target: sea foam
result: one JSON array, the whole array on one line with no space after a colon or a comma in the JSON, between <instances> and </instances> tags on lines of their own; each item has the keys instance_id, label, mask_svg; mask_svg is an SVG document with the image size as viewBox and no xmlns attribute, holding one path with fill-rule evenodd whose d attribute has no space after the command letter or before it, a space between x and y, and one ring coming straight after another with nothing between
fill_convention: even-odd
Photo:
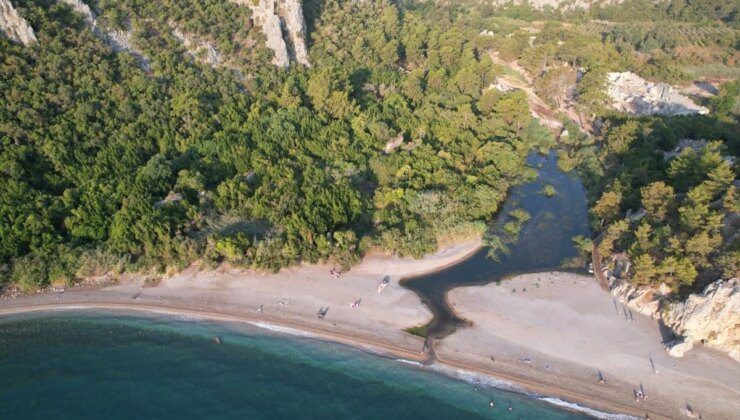
<instances>
[{"instance_id":1,"label":"sea foam","mask_svg":"<svg viewBox=\"0 0 740 420\"><path fill-rule=\"evenodd\" d=\"M260 328L274 332L304 337L316 337L315 335L307 332L292 328L288 327L279 326L274 324L263 322L250 322L250 324Z\"/></svg>"},{"instance_id":2,"label":"sea foam","mask_svg":"<svg viewBox=\"0 0 740 420\"><path fill-rule=\"evenodd\" d=\"M542 397L538 400L548 403L552 405L572 411L579 412L598 419L611 420L638 420L640 418L624 414L615 414L607 413L596 410L553 397Z\"/></svg>"},{"instance_id":3,"label":"sea foam","mask_svg":"<svg viewBox=\"0 0 740 420\"><path fill-rule=\"evenodd\" d=\"M419 368L423 368L424 366L423 364L417 361L410 360L400 358L402 359L395 359L395 361L405 364L411 365Z\"/></svg>"},{"instance_id":4,"label":"sea foam","mask_svg":"<svg viewBox=\"0 0 740 420\"><path fill-rule=\"evenodd\" d=\"M436 372L468 383L474 385L487 386L496 389L514 392L526 395L530 395L524 388L514 383L498 379L493 377L462 369L451 368L443 365L435 364L431 366L431 370Z\"/></svg>"}]
</instances>

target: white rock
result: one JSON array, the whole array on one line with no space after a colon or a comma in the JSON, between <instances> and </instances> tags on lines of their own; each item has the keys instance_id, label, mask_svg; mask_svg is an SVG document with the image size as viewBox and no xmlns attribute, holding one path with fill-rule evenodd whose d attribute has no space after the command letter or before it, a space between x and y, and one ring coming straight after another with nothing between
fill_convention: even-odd
<instances>
[{"instance_id":1,"label":"white rock","mask_svg":"<svg viewBox=\"0 0 740 420\"><path fill-rule=\"evenodd\" d=\"M631 309L648 316L652 318L659 318L660 301L658 296L652 288L638 288L633 285L627 280L618 279L612 276L609 283L609 288L612 294L617 297L620 301Z\"/></svg>"},{"instance_id":2,"label":"white rock","mask_svg":"<svg viewBox=\"0 0 740 420\"><path fill-rule=\"evenodd\" d=\"M678 358L682 357L689 351L694 347L693 342L688 341L678 342L666 347L668 354L674 357L678 357Z\"/></svg>"},{"instance_id":3,"label":"white rock","mask_svg":"<svg viewBox=\"0 0 740 420\"><path fill-rule=\"evenodd\" d=\"M670 85L663 83L656 84L647 81L632 72L612 73L607 74L608 87L607 92L612 101L612 109L636 115L677 115L706 114L710 111L704 107L697 105L687 97L674 90Z\"/></svg>"},{"instance_id":4,"label":"white rock","mask_svg":"<svg viewBox=\"0 0 740 420\"><path fill-rule=\"evenodd\" d=\"M262 31L266 38L265 45L274 52L272 64L281 67L288 67L289 63L288 53L286 44L283 38L280 19L276 12L276 7L275 0L259 0L255 2L252 0L233 0L235 3L249 7L252 11L253 19L255 23L261 27Z\"/></svg>"},{"instance_id":5,"label":"white rock","mask_svg":"<svg viewBox=\"0 0 740 420\"><path fill-rule=\"evenodd\" d=\"M611 293L629 308L655 319L662 319L666 325L683 338L666 346L668 351L673 356L680 357L699 343L726 353L740 363L740 281L736 278L725 280L719 280L709 285L700 294L691 294L683 302L667 304L662 302L670 293L670 288L663 284L656 290L650 287L636 287L627 281L611 277L609 286ZM662 305L668 305L662 310Z\"/></svg>"},{"instance_id":6,"label":"white rock","mask_svg":"<svg viewBox=\"0 0 740 420\"><path fill-rule=\"evenodd\" d=\"M101 39L112 48L115 52L127 52L136 57L141 67L147 71L150 67L150 60L140 51L134 47L131 41L132 31L110 30L99 26L95 15L92 11L89 6L80 0L57 0L72 7L74 11L82 15L86 23L97 37Z\"/></svg>"},{"instance_id":7,"label":"white rock","mask_svg":"<svg viewBox=\"0 0 740 420\"><path fill-rule=\"evenodd\" d=\"M287 31L289 40L292 47L293 58L297 62L304 65L309 66L308 54L306 44L306 28L300 0L282 0L280 3L280 13Z\"/></svg>"},{"instance_id":8,"label":"white rock","mask_svg":"<svg viewBox=\"0 0 740 420\"><path fill-rule=\"evenodd\" d=\"M170 22L170 26L173 26L172 35L180 41L185 47L190 55L203 61L211 66L215 66L221 63L221 57L217 49L209 41L198 39L190 34L183 33L179 28L174 27L174 23Z\"/></svg>"},{"instance_id":9,"label":"white rock","mask_svg":"<svg viewBox=\"0 0 740 420\"><path fill-rule=\"evenodd\" d=\"M236 3L249 7L252 12L254 22L261 27L262 31L266 38L265 45L273 51L274 55L272 63L280 67L289 67L291 55L296 62L305 65L309 65L306 43L306 29L300 0L230 0ZM283 37L283 28L288 36Z\"/></svg>"},{"instance_id":10,"label":"white rock","mask_svg":"<svg viewBox=\"0 0 740 420\"><path fill-rule=\"evenodd\" d=\"M36 43L37 39L32 28L24 18L19 15L12 5L9 0L0 0L0 28L12 41L19 42L26 46Z\"/></svg>"},{"instance_id":11,"label":"white rock","mask_svg":"<svg viewBox=\"0 0 740 420\"><path fill-rule=\"evenodd\" d=\"M699 342L727 353L740 363L740 284L737 278L725 280L719 280L707 286L701 294L692 294L684 301L673 306L664 317L664 321L677 333L684 337L684 342L694 344Z\"/></svg>"}]
</instances>

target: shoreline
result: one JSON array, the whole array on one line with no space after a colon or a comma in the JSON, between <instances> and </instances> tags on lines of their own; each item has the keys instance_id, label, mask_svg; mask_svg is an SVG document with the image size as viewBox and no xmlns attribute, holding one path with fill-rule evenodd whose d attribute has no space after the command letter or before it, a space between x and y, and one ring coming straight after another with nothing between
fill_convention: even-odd
<instances>
[{"instance_id":1,"label":"shoreline","mask_svg":"<svg viewBox=\"0 0 740 420\"><path fill-rule=\"evenodd\" d=\"M568 411L594 415L598 418L617 418L640 417L642 413L615 402L599 401L583 395L548 386L533 379L522 378L457 362L439 359L428 365L428 360L422 353L387 342L380 342L288 322L272 319L266 320L262 318L241 314L237 315L223 312L207 312L175 307L117 303L67 303L69 304L42 305L14 308L0 308L0 318L26 314L65 312L101 311L107 314L126 313L140 313L189 318L199 321L247 324L256 328L280 335L289 335L348 346L373 355L402 363L410 364L420 369L444 375L456 380L472 382L461 377L473 375L476 383L482 378L490 380L483 384L498 390L520 394Z\"/></svg>"},{"instance_id":2,"label":"shoreline","mask_svg":"<svg viewBox=\"0 0 740 420\"><path fill-rule=\"evenodd\" d=\"M436 352L441 361L496 365L495 370L518 373L523 371L536 380L558 385L566 400L573 401L566 393L572 391L602 400L618 401L622 406L630 406L633 410L621 412L643 416L647 413L653 418L674 418L686 416L685 407L690 406L705 418L730 419L740 413L740 365L728 356L713 350L699 346L682 358L671 357L661 346L662 338L658 322L641 314L630 314L610 293L603 291L594 277L554 271L516 276L499 285L469 286L452 289L447 296L455 313L472 324L442 340ZM643 387L650 400L635 403L632 391ZM597 378L603 374L607 384L598 384Z\"/></svg>"},{"instance_id":3,"label":"shoreline","mask_svg":"<svg viewBox=\"0 0 740 420\"><path fill-rule=\"evenodd\" d=\"M430 322L432 313L417 294L400 284L407 278L441 270L471 257L482 247L480 239L449 247L419 260L371 254L352 270L337 277L330 273L331 264L303 265L270 274L226 267L204 272L195 265L153 286L139 276L123 275L118 283L37 293L0 300L0 316L43 311L81 310L130 311L189 317L208 321L245 323L260 328L349 346L382 357L396 359L461 380L503 385L496 388L527 395L568 410L597 415L587 410L598 410L603 418L645 417L646 412L652 419L681 417L687 389L701 395L719 384L722 395L734 397L720 408L698 404L704 418L728 418L727 411L740 406L740 364L728 365L726 359L697 348L685 359L671 359L660 346L657 323L646 318L629 325L620 317L618 326L613 318L607 334L599 336L605 318L615 317L612 296L600 288L594 278L565 272L533 273L507 278L499 287L495 284L451 288L445 298L457 315L470 321L471 325L433 343L432 355L423 352L425 340L404 330ZM649 404L635 402L632 392L638 383L634 377L619 379L624 364L643 375L649 354L661 365L661 376L637 378L648 380ZM663 369L676 371L671 381L688 382L677 396L656 389L654 381L666 381ZM557 279L520 293L508 293L508 289L524 280L556 274ZM595 386L595 367L606 368L608 387ZM724 380L722 370L739 373L737 382ZM612 366L604 362L606 356L629 362ZM331 307L324 320L315 316L318 308ZM387 275L391 282L379 292L378 285ZM552 320L562 318L569 323L554 325ZM590 357L591 350L599 352L601 359ZM562 335L548 341L547 334ZM628 337L624 344L613 338ZM717 401L720 397L712 394L708 400Z\"/></svg>"}]
</instances>

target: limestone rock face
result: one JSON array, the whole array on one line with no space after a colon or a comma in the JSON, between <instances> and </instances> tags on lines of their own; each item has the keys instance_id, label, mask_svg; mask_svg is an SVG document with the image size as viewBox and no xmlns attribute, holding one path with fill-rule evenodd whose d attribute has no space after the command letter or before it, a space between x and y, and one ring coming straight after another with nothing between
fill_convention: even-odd
<instances>
[{"instance_id":1,"label":"limestone rock face","mask_svg":"<svg viewBox=\"0 0 740 420\"><path fill-rule=\"evenodd\" d=\"M79 0L58 0L61 2L71 6L74 11L82 15L86 23L91 29L94 34L108 44L115 52L127 52L133 55L137 60L143 69L149 70L150 66L150 60L140 51L135 48L131 42L131 31L107 30L99 26L94 14L88 5Z\"/></svg>"},{"instance_id":2,"label":"limestone rock face","mask_svg":"<svg viewBox=\"0 0 740 420\"><path fill-rule=\"evenodd\" d=\"M725 280L719 280L707 286L702 293L690 295L685 301L674 305L664 318L665 322L677 333L683 336L683 342L692 347L694 343L702 342L707 345L727 353L740 363L740 281L736 278Z\"/></svg>"},{"instance_id":3,"label":"limestone rock face","mask_svg":"<svg viewBox=\"0 0 740 420\"><path fill-rule=\"evenodd\" d=\"M254 22L261 27L262 31L266 38L266 46L274 52L272 63L277 66L286 67L290 66L291 59L303 65L309 65L307 50L305 40L306 34L305 23L300 0L231 0L236 3L251 8Z\"/></svg>"},{"instance_id":4,"label":"limestone rock face","mask_svg":"<svg viewBox=\"0 0 740 420\"><path fill-rule=\"evenodd\" d=\"M665 345L670 355L680 358L698 342L726 353L740 363L740 280L734 278L727 280L719 280L709 285L700 293L690 295L684 302L670 303L664 300L671 291L663 285L657 289L650 287L636 287L627 281L611 276L609 284L610 292L629 308L655 319L660 319L681 338Z\"/></svg>"},{"instance_id":5,"label":"limestone rock face","mask_svg":"<svg viewBox=\"0 0 740 420\"><path fill-rule=\"evenodd\" d=\"M172 35L180 41L185 47L190 55L212 66L220 65L221 61L221 57L217 49L210 42L198 39L188 34L183 32L178 28L174 28L172 31Z\"/></svg>"},{"instance_id":6,"label":"limestone rock face","mask_svg":"<svg viewBox=\"0 0 740 420\"><path fill-rule=\"evenodd\" d=\"M287 32L290 45L290 51L293 59L300 64L309 65L308 55L305 38L306 38L306 28L300 0L282 0L280 3L280 12L286 33Z\"/></svg>"},{"instance_id":7,"label":"limestone rock face","mask_svg":"<svg viewBox=\"0 0 740 420\"><path fill-rule=\"evenodd\" d=\"M611 276L609 279L609 288L611 293L621 302L631 309L655 319L659 316L660 302L661 295L651 288L640 288L636 287L627 281Z\"/></svg>"},{"instance_id":8,"label":"limestone rock face","mask_svg":"<svg viewBox=\"0 0 740 420\"><path fill-rule=\"evenodd\" d=\"M274 54L272 62L275 65L281 67L289 67L289 62L287 46L282 34L281 22L279 17L276 12L276 7L275 0L258 0L256 3L251 0L239 0L238 2L251 8L254 20L257 25L261 26L262 31L266 38L266 46L272 50Z\"/></svg>"},{"instance_id":9,"label":"limestone rock face","mask_svg":"<svg viewBox=\"0 0 740 420\"><path fill-rule=\"evenodd\" d=\"M58 0L70 6L71 6L74 11L82 15L86 23L90 26L95 26L95 17L92 12L88 5L87 5L80 0Z\"/></svg>"},{"instance_id":10,"label":"limestone rock face","mask_svg":"<svg viewBox=\"0 0 740 420\"><path fill-rule=\"evenodd\" d=\"M608 93L612 101L612 107L617 110L636 115L677 115L706 114L710 111L704 107L697 105L687 97L675 91L670 85L663 83L656 84L646 81L634 73L628 72L607 74Z\"/></svg>"},{"instance_id":11,"label":"limestone rock face","mask_svg":"<svg viewBox=\"0 0 740 420\"><path fill-rule=\"evenodd\" d=\"M12 40L27 46L37 42L37 39L33 30L26 20L18 14L10 2L10 0L0 0L0 29Z\"/></svg>"}]
</instances>

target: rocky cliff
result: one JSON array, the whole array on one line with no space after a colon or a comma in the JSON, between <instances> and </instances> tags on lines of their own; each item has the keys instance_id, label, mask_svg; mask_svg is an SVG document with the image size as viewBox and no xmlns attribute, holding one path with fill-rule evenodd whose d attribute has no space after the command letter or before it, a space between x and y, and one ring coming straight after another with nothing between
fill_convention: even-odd
<instances>
[{"instance_id":1,"label":"rocky cliff","mask_svg":"<svg viewBox=\"0 0 740 420\"><path fill-rule=\"evenodd\" d=\"M0 0L0 29L12 40L27 46L37 42L35 34L33 30L26 20L19 15L10 2L10 0Z\"/></svg>"},{"instance_id":2,"label":"rocky cliff","mask_svg":"<svg viewBox=\"0 0 740 420\"><path fill-rule=\"evenodd\" d=\"M692 348L695 343L703 343L727 353L740 363L740 284L737 278L724 281L719 280L707 286L702 293L690 295L685 301L674 305L663 317L664 321L683 337L683 341L671 347L668 352L679 357Z\"/></svg>"},{"instance_id":3,"label":"rocky cliff","mask_svg":"<svg viewBox=\"0 0 740 420\"><path fill-rule=\"evenodd\" d=\"M656 319L660 319L680 337L676 340L665 345L670 355L681 357L696 344L700 343L726 353L740 363L740 281L736 278L725 280L719 280L709 285L700 293L692 294L683 302L673 303L666 301L670 291L665 285L659 288L643 287L635 287L627 281L610 276L609 289L620 301L631 309Z\"/></svg>"},{"instance_id":4,"label":"rocky cliff","mask_svg":"<svg viewBox=\"0 0 740 420\"><path fill-rule=\"evenodd\" d=\"M288 36L288 49L292 59L299 63L307 66L309 65L307 48L306 47L306 27L300 0L282 0L279 6L279 10L284 29Z\"/></svg>"},{"instance_id":5,"label":"rocky cliff","mask_svg":"<svg viewBox=\"0 0 740 420\"><path fill-rule=\"evenodd\" d=\"M304 65L309 65L308 57L305 39L306 35L305 23L300 0L231 0L236 3L251 8L254 22L261 27L262 31L266 38L266 46L274 52L272 63L277 66L289 67L291 60Z\"/></svg>"},{"instance_id":6,"label":"rocky cliff","mask_svg":"<svg viewBox=\"0 0 740 420\"><path fill-rule=\"evenodd\" d=\"M123 51L132 54L137 60L142 68L148 71L150 64L150 60L140 51L135 48L131 42L131 31L112 30L100 27L97 22L95 15L88 5L79 0L58 0L61 2L71 6L73 10L82 15L87 25L90 27L94 34L108 44L114 51L121 52Z\"/></svg>"}]
</instances>

